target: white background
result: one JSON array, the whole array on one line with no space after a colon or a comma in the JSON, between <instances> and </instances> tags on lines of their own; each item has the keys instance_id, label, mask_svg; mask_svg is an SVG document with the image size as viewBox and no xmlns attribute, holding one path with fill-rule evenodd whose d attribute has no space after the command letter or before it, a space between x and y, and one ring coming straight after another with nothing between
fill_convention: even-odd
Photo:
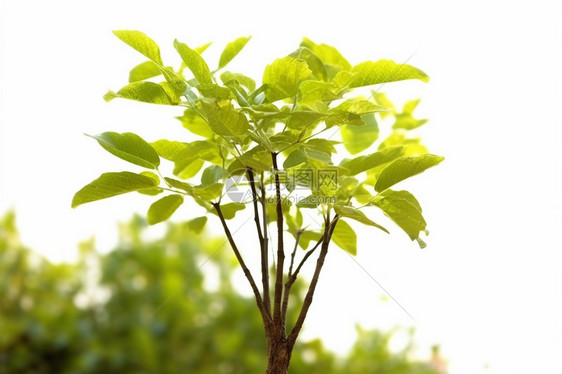
<instances>
[{"instance_id":1,"label":"white background","mask_svg":"<svg viewBox=\"0 0 562 374\"><path fill-rule=\"evenodd\" d=\"M204 55L216 59L224 43L242 35L253 35L252 41L230 67L261 78L256 69L294 50L302 36L337 46L352 63L383 58L405 61L428 72L431 83L405 82L391 84L383 89L398 101L422 96L418 116L431 119L419 132L432 152L446 156L445 163L404 185L420 199L431 234L423 251L395 228L390 237L371 230L359 230L359 263L415 318L415 322L393 301L381 302L382 290L346 253L332 249L307 325L306 337L321 336L329 347L345 351L355 336L354 323L369 327L415 326L422 356L427 356L429 344L439 343L450 362L450 373L562 373L559 354L562 350L560 251L561 213L560 116L562 69L561 5L554 2L486 1L457 2L375 1L196 2L140 1L1 1L0 211L15 208L24 242L55 260L73 259L76 241L95 235L101 251L109 250L116 240L116 220L126 221L134 211L144 213L149 204L145 197L126 196L70 210L72 193L104 171L135 170L106 153L81 133L134 131L148 140L187 137L174 117L181 112L178 108L152 106L118 100L106 104L101 98L108 88L116 90L126 83L128 69L145 59L110 34L113 29L140 29L159 42L165 62L176 65L179 61L171 45L175 37L193 47L214 40L214 49ZM236 235L240 239L253 233L249 224ZM178 221L194 214L186 209L176 215Z\"/></svg>"}]
</instances>

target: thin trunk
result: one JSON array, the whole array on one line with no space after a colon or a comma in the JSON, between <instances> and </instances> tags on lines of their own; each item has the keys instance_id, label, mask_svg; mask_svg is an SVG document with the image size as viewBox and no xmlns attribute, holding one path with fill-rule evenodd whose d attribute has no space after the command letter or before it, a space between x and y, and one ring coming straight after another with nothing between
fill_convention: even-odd
<instances>
[{"instance_id":1,"label":"thin trunk","mask_svg":"<svg viewBox=\"0 0 562 374\"><path fill-rule=\"evenodd\" d=\"M267 367L266 374L287 374L290 363L292 353L293 345L283 336L276 339L273 339L268 342L267 355L268 353L268 363Z\"/></svg>"}]
</instances>

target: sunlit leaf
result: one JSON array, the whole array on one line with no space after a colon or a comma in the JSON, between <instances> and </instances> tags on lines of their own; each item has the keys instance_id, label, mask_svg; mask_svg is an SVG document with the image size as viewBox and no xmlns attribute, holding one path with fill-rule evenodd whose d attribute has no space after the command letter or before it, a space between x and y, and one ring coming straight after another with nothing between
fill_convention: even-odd
<instances>
[{"instance_id":1,"label":"sunlit leaf","mask_svg":"<svg viewBox=\"0 0 562 374\"><path fill-rule=\"evenodd\" d=\"M307 38L303 38L303 40L300 45L311 50L324 64L327 70L328 75L331 78L338 72L342 70L351 70L351 66L350 64L335 47L325 44L317 44L311 40Z\"/></svg>"},{"instance_id":2,"label":"sunlit leaf","mask_svg":"<svg viewBox=\"0 0 562 374\"><path fill-rule=\"evenodd\" d=\"M365 124L361 126L343 125L340 130L344 147L352 154L356 154L363 151L368 148L377 140L379 133L379 129L378 124L373 113L365 114L361 118Z\"/></svg>"},{"instance_id":3,"label":"sunlit leaf","mask_svg":"<svg viewBox=\"0 0 562 374\"><path fill-rule=\"evenodd\" d=\"M387 233L389 233L387 229L371 220L365 216L362 212L352 207L348 206L342 206L336 205L334 208L335 212L340 216L348 218L353 219L364 224L375 227Z\"/></svg>"},{"instance_id":4,"label":"sunlit leaf","mask_svg":"<svg viewBox=\"0 0 562 374\"><path fill-rule=\"evenodd\" d=\"M356 256L357 252L357 237L355 232L348 223L343 220L344 219L339 219L333 232L332 241L338 246L352 255Z\"/></svg>"},{"instance_id":5,"label":"sunlit leaf","mask_svg":"<svg viewBox=\"0 0 562 374\"><path fill-rule=\"evenodd\" d=\"M388 111L380 112L379 113L380 117L384 119L385 117L389 115L394 114L395 110L395 106L394 105L388 98L385 93L376 91L374 91L373 94L373 98L377 104L378 104L388 109L386 110Z\"/></svg>"},{"instance_id":6,"label":"sunlit leaf","mask_svg":"<svg viewBox=\"0 0 562 374\"><path fill-rule=\"evenodd\" d=\"M403 147L392 147L390 148L386 148L375 153L364 156L360 156L350 160L345 160L339 165L349 170L350 175L355 175L373 168L384 164L394 160L399 157L403 154Z\"/></svg>"},{"instance_id":7,"label":"sunlit leaf","mask_svg":"<svg viewBox=\"0 0 562 374\"><path fill-rule=\"evenodd\" d=\"M103 174L97 179L85 186L75 194L72 203L72 207L74 208L82 204L107 198L126 193L145 189L157 186L153 178L129 172L112 172Z\"/></svg>"},{"instance_id":8,"label":"sunlit leaf","mask_svg":"<svg viewBox=\"0 0 562 374\"><path fill-rule=\"evenodd\" d=\"M186 222L187 227L194 232L198 234L202 232L206 223L207 223L208 219L206 216L201 216L203 217L198 217L190 220Z\"/></svg>"},{"instance_id":9,"label":"sunlit leaf","mask_svg":"<svg viewBox=\"0 0 562 374\"><path fill-rule=\"evenodd\" d=\"M172 195L166 196L158 200L151 205L147 213L147 219L148 223L152 225L166 220L181 206L184 200L181 195L174 194Z\"/></svg>"},{"instance_id":10,"label":"sunlit leaf","mask_svg":"<svg viewBox=\"0 0 562 374\"><path fill-rule=\"evenodd\" d=\"M251 37L241 37L227 44L220 57L218 69L224 68L245 46L247 44Z\"/></svg>"},{"instance_id":11,"label":"sunlit leaf","mask_svg":"<svg viewBox=\"0 0 562 374\"><path fill-rule=\"evenodd\" d=\"M213 200L219 197L222 193L224 184L217 182L209 185L202 185L193 187L193 193L197 194L200 198L204 200L209 201Z\"/></svg>"},{"instance_id":12,"label":"sunlit leaf","mask_svg":"<svg viewBox=\"0 0 562 374\"><path fill-rule=\"evenodd\" d=\"M421 139L417 137L415 138L410 138L406 136L406 134L400 131L394 131L382 142L380 144L378 149L380 150L391 147L400 146L404 147L404 156L415 156L424 154L428 153L427 148L421 144Z\"/></svg>"},{"instance_id":13,"label":"sunlit leaf","mask_svg":"<svg viewBox=\"0 0 562 374\"><path fill-rule=\"evenodd\" d=\"M386 190L372 199L373 204L377 206L402 229L407 233L411 240L419 239L419 233L426 230L426 223L422 215L422 210L420 204L412 194L407 191L400 191Z\"/></svg>"},{"instance_id":14,"label":"sunlit leaf","mask_svg":"<svg viewBox=\"0 0 562 374\"><path fill-rule=\"evenodd\" d=\"M229 102L224 105L219 105L219 103L212 103L202 102L202 106L207 116L209 125L216 134L223 136L245 136L250 128L247 118L241 113L235 110Z\"/></svg>"},{"instance_id":15,"label":"sunlit leaf","mask_svg":"<svg viewBox=\"0 0 562 374\"><path fill-rule=\"evenodd\" d=\"M411 130L419 127L428 122L428 119L417 119L413 116L413 112L421 100L419 99L406 102L401 113L395 113L396 120L393 125L393 129L400 129Z\"/></svg>"},{"instance_id":16,"label":"sunlit leaf","mask_svg":"<svg viewBox=\"0 0 562 374\"><path fill-rule=\"evenodd\" d=\"M316 102L323 102L328 103L334 100L341 98L341 91L338 86L331 82L327 82L312 80L308 80L301 83L300 88L300 95L299 104L307 105L308 104L313 104Z\"/></svg>"},{"instance_id":17,"label":"sunlit leaf","mask_svg":"<svg viewBox=\"0 0 562 374\"><path fill-rule=\"evenodd\" d=\"M201 177L201 185L210 185L215 183L219 181L227 176L227 172L222 166L216 165L211 165L204 170Z\"/></svg>"},{"instance_id":18,"label":"sunlit leaf","mask_svg":"<svg viewBox=\"0 0 562 374\"><path fill-rule=\"evenodd\" d=\"M112 33L124 42L138 51L159 65L163 65L158 45L150 38L145 34L139 31L133 30L116 30Z\"/></svg>"},{"instance_id":19,"label":"sunlit leaf","mask_svg":"<svg viewBox=\"0 0 562 374\"><path fill-rule=\"evenodd\" d=\"M375 185L375 191L380 192L407 178L421 173L427 169L436 165L443 161L443 157L430 154L425 154L425 155L409 157L404 156L396 159L383 169L379 176Z\"/></svg>"},{"instance_id":20,"label":"sunlit leaf","mask_svg":"<svg viewBox=\"0 0 562 374\"><path fill-rule=\"evenodd\" d=\"M325 81L329 79L328 74L324 65L320 58L313 53L309 48L304 47L300 47L294 52L290 54L290 56L301 60L305 61L313 74L317 78Z\"/></svg>"},{"instance_id":21,"label":"sunlit leaf","mask_svg":"<svg viewBox=\"0 0 562 374\"><path fill-rule=\"evenodd\" d=\"M181 121L183 127L187 129L194 134L207 138L211 138L213 136L213 132L205 120L198 115L193 109L186 109L181 117L177 117L175 118Z\"/></svg>"},{"instance_id":22,"label":"sunlit leaf","mask_svg":"<svg viewBox=\"0 0 562 374\"><path fill-rule=\"evenodd\" d=\"M250 92L255 90L255 81L251 78L239 73L234 73L227 71L226 71L222 73L220 77L222 82L225 84L232 80L236 80L237 81L242 85L247 88Z\"/></svg>"},{"instance_id":23,"label":"sunlit leaf","mask_svg":"<svg viewBox=\"0 0 562 374\"><path fill-rule=\"evenodd\" d=\"M366 86L383 83L412 79L418 79L424 82L428 82L429 78L424 72L419 69L407 64L398 64L390 60L380 60L375 62L371 61L367 61L354 66L351 71L352 75L339 73L334 79L334 82L340 86L344 85L352 88Z\"/></svg>"},{"instance_id":24,"label":"sunlit leaf","mask_svg":"<svg viewBox=\"0 0 562 374\"><path fill-rule=\"evenodd\" d=\"M243 210L246 208L245 204L233 202L232 203L228 203L223 205L221 205L221 211L225 219L228 220L233 219L238 211Z\"/></svg>"},{"instance_id":25,"label":"sunlit leaf","mask_svg":"<svg viewBox=\"0 0 562 374\"><path fill-rule=\"evenodd\" d=\"M151 61L146 61L132 68L129 73L129 83L145 80L162 74L160 67L155 62Z\"/></svg>"},{"instance_id":26,"label":"sunlit leaf","mask_svg":"<svg viewBox=\"0 0 562 374\"><path fill-rule=\"evenodd\" d=\"M187 143L175 141L165 140L167 139L163 139L150 143L152 147L158 154L161 157L171 161L175 161L188 146Z\"/></svg>"},{"instance_id":27,"label":"sunlit leaf","mask_svg":"<svg viewBox=\"0 0 562 374\"><path fill-rule=\"evenodd\" d=\"M144 102L148 103L159 104L172 105L175 103L170 98L163 87L159 84L147 81L137 81L129 84L120 89L117 93L110 91L104 96L105 101L109 101L115 98L122 98Z\"/></svg>"},{"instance_id":28,"label":"sunlit leaf","mask_svg":"<svg viewBox=\"0 0 562 374\"><path fill-rule=\"evenodd\" d=\"M174 42L174 46L184 62L189 69L193 74L199 84L213 84L211 73L207 64L201 56L194 50L190 48L185 44L175 40Z\"/></svg>"},{"instance_id":29,"label":"sunlit leaf","mask_svg":"<svg viewBox=\"0 0 562 374\"><path fill-rule=\"evenodd\" d=\"M311 71L308 67L307 63L301 60L287 56L276 60L265 68L262 82L267 85L266 93L267 99L271 102L295 96L298 91L300 83L311 75Z\"/></svg>"},{"instance_id":30,"label":"sunlit leaf","mask_svg":"<svg viewBox=\"0 0 562 374\"><path fill-rule=\"evenodd\" d=\"M100 145L109 152L122 159L140 166L152 169L156 169L160 163L160 159L157 153L152 146L136 134L128 132L120 134L115 132L105 132L98 135L87 135L97 140Z\"/></svg>"}]
</instances>

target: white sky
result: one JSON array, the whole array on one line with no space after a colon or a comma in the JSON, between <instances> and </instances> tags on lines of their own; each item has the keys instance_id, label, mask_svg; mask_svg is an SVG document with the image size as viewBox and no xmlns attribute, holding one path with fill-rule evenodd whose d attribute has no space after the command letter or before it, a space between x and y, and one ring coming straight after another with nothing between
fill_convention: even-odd
<instances>
[{"instance_id":1,"label":"white sky","mask_svg":"<svg viewBox=\"0 0 562 374\"><path fill-rule=\"evenodd\" d=\"M142 196L117 198L71 210L72 193L105 171L136 170L106 153L82 133L134 131L148 140L186 137L174 116L181 112L178 108L152 106L116 100L108 104L101 99L107 89L117 89L126 83L128 70L144 58L111 35L112 29L140 29L160 43L165 62L178 63L172 45L174 37L193 46L215 40L215 47L206 56L217 56L225 42L242 35L253 35L252 41L230 67L260 78L254 69L294 50L303 35L338 47L354 64L367 59L391 58L400 63L416 52L409 62L429 73L431 83L406 82L389 85L382 90L403 99L422 97L418 114L431 120L420 132L432 152L446 156L445 163L401 187L410 189L421 201L431 235L427 238L428 248L421 250L395 228L391 237L361 229L357 260L415 319L415 323L392 301L381 303L382 290L342 251L332 250L307 325L306 337L321 336L330 348L345 349L353 339L356 321L367 327L415 326L422 345L441 343L453 374L494 373L517 374L562 372L561 275L561 158L559 154L562 50L561 5L554 2L487 1L455 2L424 1L368 2L286 1L271 9L267 2L239 1L190 2L102 1L1 1L0 154L0 213L15 207L24 242L55 260L74 257L76 241L96 235L101 250L110 249L116 239L116 220L126 221L134 210L143 214L151 202ZM189 218L193 213L185 208L176 218ZM249 224L236 235L254 234Z\"/></svg>"}]
</instances>

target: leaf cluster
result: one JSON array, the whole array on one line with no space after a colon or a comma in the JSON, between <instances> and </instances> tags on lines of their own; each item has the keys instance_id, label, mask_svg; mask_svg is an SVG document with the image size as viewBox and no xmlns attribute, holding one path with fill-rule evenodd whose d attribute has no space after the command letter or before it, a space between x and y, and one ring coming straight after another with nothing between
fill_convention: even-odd
<instances>
[{"instance_id":1,"label":"leaf cluster","mask_svg":"<svg viewBox=\"0 0 562 374\"><path fill-rule=\"evenodd\" d=\"M388 233L388 230L364 214L370 206L378 208L393 221L413 240L424 246L419 234L427 230L420 203L409 191L393 189L397 184L440 163L444 158L429 153L417 138L412 138L408 133L428 121L412 116L419 100L409 101L400 113L384 94L377 91L367 98L356 93L357 88L410 79L427 82L430 78L417 67L388 60L368 61L353 65L334 47L304 38L296 50L266 66L260 84L247 75L227 70L228 63L234 59L249 41L250 37L241 37L227 44L217 63L211 64L201 56L210 44L193 48L175 39L174 46L181 60L177 68L164 64L157 43L140 31L120 30L113 33L147 59L130 70L128 84L115 92L110 90L104 97L107 101L120 98L155 104L185 107L180 122L197 139L191 142L163 139L149 143L136 134L107 132L92 137L106 150L117 157L146 169L142 173L122 172L106 172L75 194L71 207L130 192L159 197L148 209L148 222L153 224L167 220L189 197L212 214L217 214L217 205L226 219L231 219L250 202L246 201L225 202L229 189L229 180L234 176L253 176L245 181L255 189L254 194L263 202L267 222L276 221L276 205L267 203L276 181L284 188L282 212L287 229L304 249L308 248L310 240L320 240L322 232L307 228L302 211L313 209L325 217L332 212L338 219L332 238L337 245L352 254L356 254L356 235L349 222L356 221ZM389 116L394 117L391 135L379 140L379 122ZM173 176L163 176L159 169L162 159L173 163ZM282 168L272 164L280 156ZM344 160L337 164L335 155ZM349 158L340 157L347 150Z\"/></svg>"}]
</instances>

